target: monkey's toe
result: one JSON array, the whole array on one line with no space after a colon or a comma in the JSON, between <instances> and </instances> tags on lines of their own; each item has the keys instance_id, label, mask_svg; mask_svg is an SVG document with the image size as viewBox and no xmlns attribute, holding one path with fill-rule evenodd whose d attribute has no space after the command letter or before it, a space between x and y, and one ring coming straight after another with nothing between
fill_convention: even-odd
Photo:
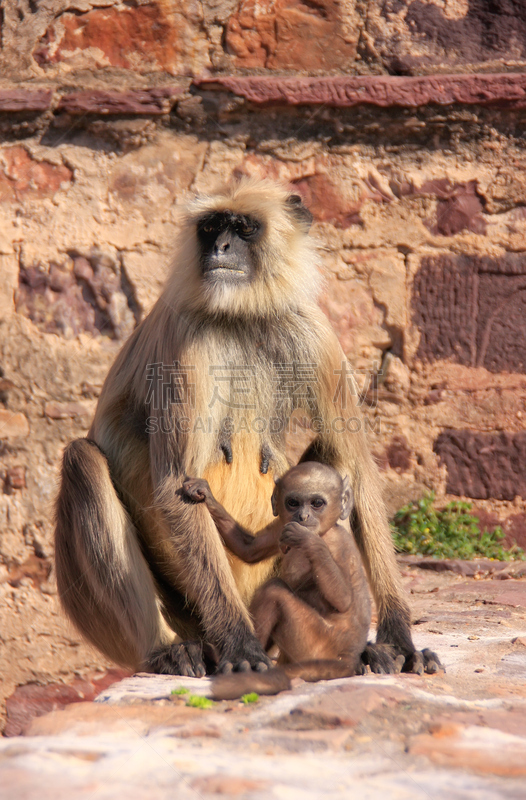
<instances>
[{"instance_id":1,"label":"monkey's toe","mask_svg":"<svg viewBox=\"0 0 526 800\"><path fill-rule=\"evenodd\" d=\"M395 650L389 645L368 643L364 651L361 656L361 660L364 665L368 665L373 673L378 674L393 674L401 671L402 665L405 659L399 665L398 658L395 658Z\"/></svg>"},{"instance_id":2,"label":"monkey's toe","mask_svg":"<svg viewBox=\"0 0 526 800\"><path fill-rule=\"evenodd\" d=\"M200 678L205 676L206 670L203 658L202 646L200 642L185 642L164 646L159 648L152 653L146 665L146 670L155 674L159 674L178 675L188 677L196 677Z\"/></svg>"},{"instance_id":3,"label":"monkey's toe","mask_svg":"<svg viewBox=\"0 0 526 800\"><path fill-rule=\"evenodd\" d=\"M434 674L440 671L446 672L445 666L441 662L437 654L429 649L425 648L422 652L424 660L425 672L428 674Z\"/></svg>"},{"instance_id":4,"label":"monkey's toe","mask_svg":"<svg viewBox=\"0 0 526 800\"><path fill-rule=\"evenodd\" d=\"M244 639L235 643L222 654L222 658L219 662L217 670L217 674L225 674L231 672L235 673L256 671L261 672L273 665L256 638L251 635Z\"/></svg>"},{"instance_id":5,"label":"monkey's toe","mask_svg":"<svg viewBox=\"0 0 526 800\"><path fill-rule=\"evenodd\" d=\"M403 667L403 672L407 672L420 675L425 673L430 674L434 674L440 671L445 672L445 668L442 664L437 654L427 648L422 651L416 651L410 655L405 659L405 663Z\"/></svg>"}]
</instances>

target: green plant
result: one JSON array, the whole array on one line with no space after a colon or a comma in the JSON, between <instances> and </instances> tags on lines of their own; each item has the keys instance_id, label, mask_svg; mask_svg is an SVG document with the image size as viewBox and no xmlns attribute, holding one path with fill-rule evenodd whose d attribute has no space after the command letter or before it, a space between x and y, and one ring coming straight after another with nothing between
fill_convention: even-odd
<instances>
[{"instance_id":1,"label":"green plant","mask_svg":"<svg viewBox=\"0 0 526 800\"><path fill-rule=\"evenodd\" d=\"M249 704L258 702L259 698L259 695L255 692L250 692L252 693L245 694L241 697L241 701L245 704Z\"/></svg>"},{"instance_id":2,"label":"green plant","mask_svg":"<svg viewBox=\"0 0 526 800\"><path fill-rule=\"evenodd\" d=\"M209 698L197 695L189 695L186 702L186 706L194 707L196 708L207 709L213 706L214 702Z\"/></svg>"},{"instance_id":3,"label":"green plant","mask_svg":"<svg viewBox=\"0 0 526 800\"><path fill-rule=\"evenodd\" d=\"M496 560L524 559L524 551L516 545L507 550L500 543L504 536L501 526L490 532L481 532L478 518L471 513L472 503L460 501L451 502L442 509L434 508L434 494L432 493L417 501L407 504L395 514L392 529L395 545L398 551L414 554L432 556L439 558L458 558L467 560L481 556Z\"/></svg>"},{"instance_id":4,"label":"green plant","mask_svg":"<svg viewBox=\"0 0 526 800\"><path fill-rule=\"evenodd\" d=\"M178 688L171 691L172 696L173 695L185 695L190 693L189 689L188 689L184 687L178 687Z\"/></svg>"}]
</instances>

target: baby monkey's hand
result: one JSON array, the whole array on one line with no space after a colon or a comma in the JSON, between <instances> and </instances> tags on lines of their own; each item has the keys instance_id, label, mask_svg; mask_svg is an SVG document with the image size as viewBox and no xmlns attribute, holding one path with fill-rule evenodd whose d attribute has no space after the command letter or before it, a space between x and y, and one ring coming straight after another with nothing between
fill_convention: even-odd
<instances>
[{"instance_id":1,"label":"baby monkey's hand","mask_svg":"<svg viewBox=\"0 0 526 800\"><path fill-rule=\"evenodd\" d=\"M292 548L299 548L304 547L313 535L306 527L297 522L292 521L287 523L283 529L279 541L280 551L285 555Z\"/></svg>"},{"instance_id":2,"label":"baby monkey's hand","mask_svg":"<svg viewBox=\"0 0 526 800\"><path fill-rule=\"evenodd\" d=\"M182 487L185 494L192 500L197 503L205 502L213 497L208 483L206 480L197 478L191 478L185 480Z\"/></svg>"}]
</instances>

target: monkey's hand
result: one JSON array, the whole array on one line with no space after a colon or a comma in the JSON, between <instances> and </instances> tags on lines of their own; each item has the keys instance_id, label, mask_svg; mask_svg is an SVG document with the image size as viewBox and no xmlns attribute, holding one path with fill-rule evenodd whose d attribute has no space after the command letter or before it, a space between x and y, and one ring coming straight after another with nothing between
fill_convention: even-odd
<instances>
[{"instance_id":1,"label":"monkey's hand","mask_svg":"<svg viewBox=\"0 0 526 800\"><path fill-rule=\"evenodd\" d=\"M280 551L285 554L292 548L305 548L315 544L319 538L316 534L312 533L309 529L297 522L289 522L284 527L279 540Z\"/></svg>"},{"instance_id":2,"label":"monkey's hand","mask_svg":"<svg viewBox=\"0 0 526 800\"><path fill-rule=\"evenodd\" d=\"M206 480L197 478L191 478L185 480L182 488L187 497L196 503L201 503L206 501L212 499L212 494L208 483Z\"/></svg>"},{"instance_id":3,"label":"monkey's hand","mask_svg":"<svg viewBox=\"0 0 526 800\"><path fill-rule=\"evenodd\" d=\"M239 636L226 643L223 650L217 669L217 673L224 674L232 672L249 672L253 670L257 672L261 672L265 671L273 665L255 636L247 630L246 632L241 632Z\"/></svg>"}]
</instances>

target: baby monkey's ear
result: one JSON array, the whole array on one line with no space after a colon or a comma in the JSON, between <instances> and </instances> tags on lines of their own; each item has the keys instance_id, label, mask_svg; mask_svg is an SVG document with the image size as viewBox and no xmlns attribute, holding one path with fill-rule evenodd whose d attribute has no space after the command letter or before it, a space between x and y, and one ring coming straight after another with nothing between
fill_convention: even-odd
<instances>
[{"instance_id":1,"label":"baby monkey's ear","mask_svg":"<svg viewBox=\"0 0 526 800\"><path fill-rule=\"evenodd\" d=\"M271 498L271 503L273 514L274 516L278 516L278 510L277 503L278 505L279 486L279 480L275 482L274 489Z\"/></svg>"},{"instance_id":2,"label":"baby monkey's ear","mask_svg":"<svg viewBox=\"0 0 526 800\"><path fill-rule=\"evenodd\" d=\"M349 517L354 505L354 495L347 475L345 475L343 479L343 483L341 505L341 510L340 519L344 520Z\"/></svg>"}]
</instances>

